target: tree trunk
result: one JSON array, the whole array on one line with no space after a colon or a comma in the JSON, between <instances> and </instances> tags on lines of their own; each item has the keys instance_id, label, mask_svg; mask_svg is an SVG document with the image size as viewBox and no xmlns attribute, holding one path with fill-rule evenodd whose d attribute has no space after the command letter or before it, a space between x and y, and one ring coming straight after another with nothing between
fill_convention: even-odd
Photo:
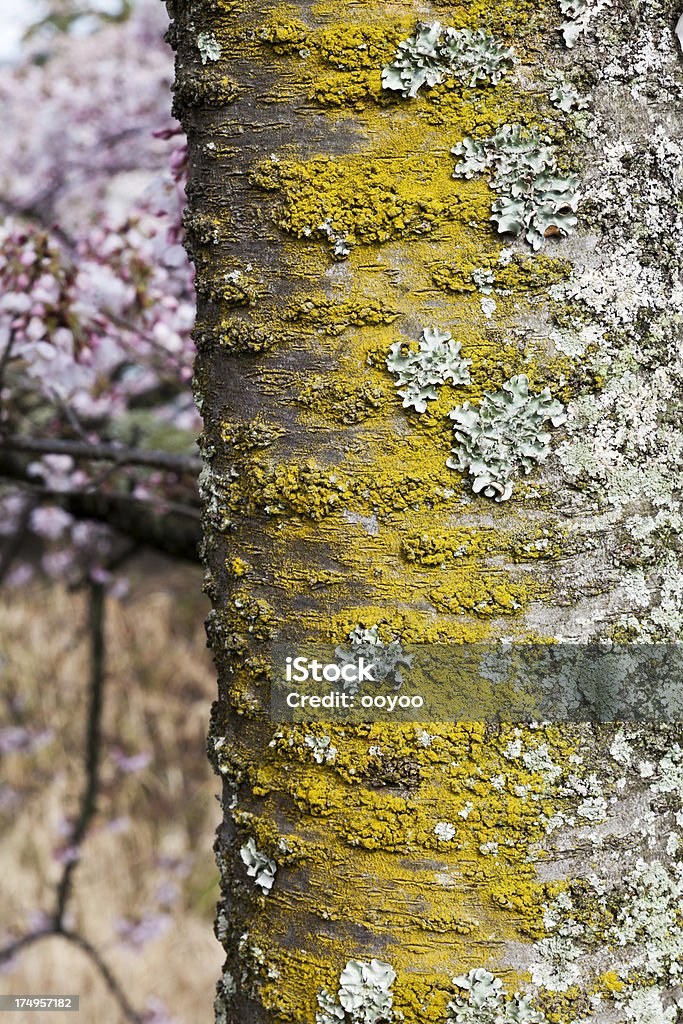
<instances>
[{"instance_id":1,"label":"tree trunk","mask_svg":"<svg viewBox=\"0 0 683 1024\"><path fill-rule=\"evenodd\" d=\"M529 727L482 721L359 724L270 721L268 684L270 645L343 644L354 630L406 645L520 644L678 644L683 620L680 556L681 217L680 52L670 0L563 0L562 4L508 0L463 3L363 0L309 3L175 0L171 40L177 48L176 108L190 139L187 242L198 273L196 396L204 416L205 562L213 606L208 630L220 675L209 749L224 782L224 821L216 845L225 896L216 923L228 960L218 988L217 1021L233 1024L363 1022L607 1021L676 1022L683 937L679 856L683 756L673 723L627 725L556 720ZM429 345L442 367L430 377Z\"/></svg>"}]
</instances>

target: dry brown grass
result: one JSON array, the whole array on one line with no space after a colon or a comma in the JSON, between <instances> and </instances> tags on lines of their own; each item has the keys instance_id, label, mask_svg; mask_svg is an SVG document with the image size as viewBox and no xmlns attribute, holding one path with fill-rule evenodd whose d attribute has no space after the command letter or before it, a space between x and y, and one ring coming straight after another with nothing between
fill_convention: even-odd
<instances>
[{"instance_id":1,"label":"dry brown grass","mask_svg":"<svg viewBox=\"0 0 683 1024\"><path fill-rule=\"evenodd\" d=\"M222 953L212 933L213 906L217 897L217 874L211 850L219 809L215 797L219 787L205 759L205 734L215 686L213 669L205 647L199 571L148 566L139 570L125 601L108 600L106 633L108 656L102 786L98 814L83 848L71 905L73 923L105 956L137 1008L144 1009L149 999L162 1000L173 1019L181 1024L211 1022L214 984L221 967ZM54 731L55 739L32 754L18 753L3 757L2 782L18 795L14 806L0 811L0 928L20 933L31 927L31 912L54 907L53 887L61 869L53 854L64 841L59 830L65 816L75 814L83 780L82 757L88 671L87 607L84 595L56 586L35 586L0 596L0 715L14 702L14 722ZM33 1024L84 1021L88 1024L124 1024L124 1019L86 956L59 938L48 938L22 953L11 972L0 976L1 993L81 993L81 1014L13 1012L11 1024ZM121 945L116 919L135 918L159 905L157 890L162 881L178 884L181 896L169 911L172 925L138 952ZM116 746L127 754L150 751L151 763L138 773L122 774L111 753ZM188 864L185 877L173 869L175 861ZM117 821L124 826L120 832L110 824Z\"/></svg>"}]
</instances>

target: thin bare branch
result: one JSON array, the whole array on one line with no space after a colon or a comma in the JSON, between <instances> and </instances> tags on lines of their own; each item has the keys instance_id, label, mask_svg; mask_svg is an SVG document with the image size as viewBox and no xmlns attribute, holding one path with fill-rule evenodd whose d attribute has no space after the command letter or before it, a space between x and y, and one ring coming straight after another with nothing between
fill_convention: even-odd
<instances>
[{"instance_id":1,"label":"thin bare branch","mask_svg":"<svg viewBox=\"0 0 683 1024\"><path fill-rule=\"evenodd\" d=\"M88 713L85 746L85 782L78 815L69 838L69 847L78 854L94 817L99 789L99 773L102 745L102 720L106 674L105 625L106 589L104 584L90 580L89 621L90 653L90 671ZM130 1024L142 1024L143 1018L134 1008L128 999L123 988L99 952L83 935L65 926L65 917L79 860L77 856L66 861L56 892L56 907L49 927L37 930L11 942L0 950L0 964L8 962L21 951L48 937L61 937L81 949L93 963ZM130 554L129 548L115 559L117 564Z\"/></svg>"},{"instance_id":2,"label":"thin bare branch","mask_svg":"<svg viewBox=\"0 0 683 1024\"><path fill-rule=\"evenodd\" d=\"M49 928L42 929L25 935L9 943L0 950L0 965L8 963L17 955L22 951L39 941L55 934L54 927L50 926Z\"/></svg>"},{"instance_id":3,"label":"thin bare branch","mask_svg":"<svg viewBox=\"0 0 683 1024\"><path fill-rule=\"evenodd\" d=\"M102 741L102 718L106 675L104 630L105 624L106 592L103 583L89 581L89 592L90 680L85 748L85 784L79 812L69 839L69 847L76 855L67 859L58 887L54 920L55 931L64 932L64 917L73 883L73 878L80 859L80 848L95 813L99 783L99 772Z\"/></svg>"},{"instance_id":4,"label":"thin bare branch","mask_svg":"<svg viewBox=\"0 0 683 1024\"><path fill-rule=\"evenodd\" d=\"M61 930L58 934L82 950L96 967L112 995L116 1000L122 1012L131 1024L143 1024L143 1017L133 1007L129 1001L121 985L105 961L93 945L79 933L66 930Z\"/></svg>"},{"instance_id":5,"label":"thin bare branch","mask_svg":"<svg viewBox=\"0 0 683 1024\"><path fill-rule=\"evenodd\" d=\"M190 456L181 456L160 450L132 448L108 443L88 443L61 439L39 438L14 435L0 436L0 447L6 450L42 454L52 454L67 455L75 459L85 459L93 461L110 461L119 464L137 465L160 469L180 474L189 474L198 475L202 467L201 459Z\"/></svg>"},{"instance_id":6,"label":"thin bare branch","mask_svg":"<svg viewBox=\"0 0 683 1024\"><path fill-rule=\"evenodd\" d=\"M162 498L147 499L120 492L111 493L85 491L63 492L41 485L28 475L27 468L19 456L0 449L0 478L22 487L43 502L56 505L79 519L90 519L104 523L135 541L172 556L194 563L198 562L198 546L201 540L200 513L199 507L189 503L167 501Z\"/></svg>"},{"instance_id":7,"label":"thin bare branch","mask_svg":"<svg viewBox=\"0 0 683 1024\"><path fill-rule=\"evenodd\" d=\"M39 502L29 495L24 498L23 505L18 517L16 528L6 539L0 551L0 586L5 579L22 547L23 542L28 532L32 511Z\"/></svg>"},{"instance_id":8,"label":"thin bare branch","mask_svg":"<svg viewBox=\"0 0 683 1024\"><path fill-rule=\"evenodd\" d=\"M16 940L0 950L0 964L7 963L20 952L27 949L38 942L50 938L62 938L82 950L94 965L126 1018L132 1024L143 1024L144 1018L134 1008L128 999L121 985L99 952L85 937L74 931L56 928L53 922L52 927L27 934Z\"/></svg>"}]
</instances>

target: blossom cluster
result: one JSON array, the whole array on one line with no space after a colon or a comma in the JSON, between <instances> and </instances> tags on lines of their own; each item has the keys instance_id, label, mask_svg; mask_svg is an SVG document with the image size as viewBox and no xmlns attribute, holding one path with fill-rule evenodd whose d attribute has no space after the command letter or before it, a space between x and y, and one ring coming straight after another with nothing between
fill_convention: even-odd
<instances>
[{"instance_id":1,"label":"blossom cluster","mask_svg":"<svg viewBox=\"0 0 683 1024\"><path fill-rule=\"evenodd\" d=\"M83 454L88 445L150 449L191 456L199 424L190 389L193 349L190 334L194 318L193 275L181 244L186 148L180 129L170 115L171 53L163 41L164 12L152 1L139 3L127 21L84 37L62 36L50 41L47 55L38 42L19 64L0 71L0 102L5 144L0 155L0 432L5 461L14 436L41 442L33 457L18 456L15 486L0 489L0 515L4 537L39 538L43 569L56 576L74 569L101 572L113 542L104 527L91 521L78 522L64 496L86 491L127 495L150 504L178 496L179 475L118 461L110 467ZM10 578L24 580L30 569L16 560ZM64 450L64 442L81 446L75 456Z\"/></svg>"}]
</instances>

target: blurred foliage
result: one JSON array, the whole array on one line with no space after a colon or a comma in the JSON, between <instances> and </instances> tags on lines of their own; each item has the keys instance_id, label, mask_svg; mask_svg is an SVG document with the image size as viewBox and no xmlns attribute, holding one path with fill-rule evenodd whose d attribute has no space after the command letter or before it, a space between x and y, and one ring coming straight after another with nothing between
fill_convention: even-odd
<instances>
[{"instance_id":1,"label":"blurred foliage","mask_svg":"<svg viewBox=\"0 0 683 1024\"><path fill-rule=\"evenodd\" d=\"M29 41L44 34L67 33L86 28L91 30L108 25L120 23L128 19L133 10L135 0L112 0L103 8L95 4L84 4L74 0L48 0L47 4L41 2L40 7L48 9L25 33L24 40Z\"/></svg>"}]
</instances>

